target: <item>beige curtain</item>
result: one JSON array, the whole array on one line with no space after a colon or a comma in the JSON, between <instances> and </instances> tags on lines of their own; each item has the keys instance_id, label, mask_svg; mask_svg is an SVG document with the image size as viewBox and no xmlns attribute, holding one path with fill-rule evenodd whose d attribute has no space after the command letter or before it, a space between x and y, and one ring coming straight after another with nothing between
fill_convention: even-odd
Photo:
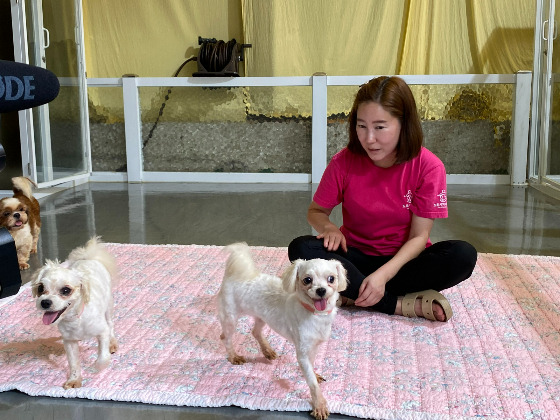
<instances>
[{"instance_id":1,"label":"beige curtain","mask_svg":"<svg viewBox=\"0 0 560 420\"><path fill-rule=\"evenodd\" d=\"M198 36L228 40L234 38L238 40L242 39L241 10L238 0L160 0L156 1L120 0L88 0L83 2L86 40L86 60L89 77L119 77L124 74L131 73L144 77L171 77L179 67L187 58L198 55ZM196 63L189 63L182 71L181 75L189 75L197 69Z\"/></svg>"},{"instance_id":2,"label":"beige curtain","mask_svg":"<svg viewBox=\"0 0 560 420\"><path fill-rule=\"evenodd\" d=\"M241 7L238 0L151 0L147 1L129 0L88 0L83 2L87 75L91 78L120 77L124 74L135 74L141 77L171 77L187 59L198 55L198 36L226 41L234 38L242 43ZM235 114L232 119L240 119L245 116L242 92L235 92L234 99L220 97L219 92L197 91L187 96L185 89L174 88L166 107L163 119L174 120L204 120L211 109L222 108L225 115ZM118 88L89 88L90 118L95 121L111 123L123 120L122 103L122 90ZM140 95L143 120L155 121L169 89L141 88ZM188 76L197 71L197 62L188 62L178 76Z\"/></svg>"},{"instance_id":3,"label":"beige curtain","mask_svg":"<svg viewBox=\"0 0 560 420\"><path fill-rule=\"evenodd\" d=\"M528 0L164 0L154 1L120 0L88 0L83 2L87 69L88 77L118 77L129 72L144 77L171 76L185 60L198 52L198 36L252 43L252 48L246 50L246 61L240 66L246 76L309 76L316 72L324 72L330 75L433 74L510 73L532 69L535 2ZM230 91L227 98L219 92L202 91L190 99L187 107L185 97L174 93L169 101L165 116L198 120L210 118L209 108L219 109L222 113L235 108L233 119L242 119L246 113L273 116L309 116L311 108L310 88L251 88ZM90 89L91 114L110 121L123 105L119 90ZM351 102L355 88L329 88L329 114L345 113ZM154 119L167 91L163 89L156 93L149 92L141 99ZM198 69L196 63L191 62L181 71L181 76L189 76ZM426 102L445 103L438 96L430 95ZM441 95L453 97L454 93L452 88Z\"/></svg>"},{"instance_id":4,"label":"beige curtain","mask_svg":"<svg viewBox=\"0 0 560 420\"><path fill-rule=\"evenodd\" d=\"M435 74L510 73L532 69L535 8L534 2L522 0L333 0L242 0L244 37L255 46L248 53L246 68L249 76L302 76L324 71L329 75ZM291 115L294 104L301 115L309 116L310 105L309 92L294 88L274 89L259 97L249 91L250 112L273 116ZM447 103L464 87L448 86L436 89L418 98L425 118L441 118L446 112ZM330 89L328 97L328 113L333 115L348 112L356 87ZM511 113L508 101L499 101L503 93L497 92L490 101L494 111L491 117L501 119ZM260 98L274 98L266 101Z\"/></svg>"},{"instance_id":5,"label":"beige curtain","mask_svg":"<svg viewBox=\"0 0 560 420\"><path fill-rule=\"evenodd\" d=\"M351 1L339 0L266 0L242 0L245 39L253 44L253 48L248 51L247 76L299 76L310 75L316 72L325 72L332 75L349 75L383 73L393 73L397 67L405 13L406 0L355 0Z\"/></svg>"},{"instance_id":6,"label":"beige curtain","mask_svg":"<svg viewBox=\"0 0 560 420\"><path fill-rule=\"evenodd\" d=\"M255 46L248 54L247 76L296 76L309 75L319 71L332 75L419 74L513 73L519 70L531 70L533 57L533 31L535 16L535 3L527 0L386 0L242 0L244 38Z\"/></svg>"},{"instance_id":7,"label":"beige curtain","mask_svg":"<svg viewBox=\"0 0 560 420\"><path fill-rule=\"evenodd\" d=\"M89 77L118 77L126 73L134 73L144 77L171 76L185 59L198 53L198 35L226 40L232 39L253 44L253 48L247 50L246 76L307 76L317 72L325 72L330 75L506 73L532 69L535 2L527 0L236 0L170 0L139 2L135 0L89 0L84 2L84 23L86 34L86 57ZM196 70L196 63L190 63L181 75L189 75Z\"/></svg>"},{"instance_id":8,"label":"beige curtain","mask_svg":"<svg viewBox=\"0 0 560 420\"><path fill-rule=\"evenodd\" d=\"M523 0L412 0L408 9L407 26L401 64L395 73L402 74L473 74L514 73L520 70L532 70L535 9L534 2Z\"/></svg>"}]
</instances>

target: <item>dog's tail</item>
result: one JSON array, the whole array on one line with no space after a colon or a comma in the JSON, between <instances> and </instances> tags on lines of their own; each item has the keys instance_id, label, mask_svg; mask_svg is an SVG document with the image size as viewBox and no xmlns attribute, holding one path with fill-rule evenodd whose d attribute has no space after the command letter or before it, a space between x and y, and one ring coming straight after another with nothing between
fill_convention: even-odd
<instances>
[{"instance_id":1,"label":"dog's tail","mask_svg":"<svg viewBox=\"0 0 560 420\"><path fill-rule=\"evenodd\" d=\"M104 244L99 236L94 236L84 245L86 246L74 249L69 255L68 260L72 262L82 260L95 260L101 263L107 270L113 280L113 284L116 284L117 266L115 257L108 252Z\"/></svg>"},{"instance_id":2,"label":"dog's tail","mask_svg":"<svg viewBox=\"0 0 560 420\"><path fill-rule=\"evenodd\" d=\"M31 200L32 196L32 188L37 185L33 181L26 177L20 176L22 177L14 177L11 179L13 186L13 192L17 194L17 193L21 193Z\"/></svg>"},{"instance_id":3,"label":"dog's tail","mask_svg":"<svg viewBox=\"0 0 560 420\"><path fill-rule=\"evenodd\" d=\"M260 272L257 268L251 255L249 246L244 242L231 244L225 247L225 251L229 252L230 254L226 262L224 278L236 278L245 280L254 278L260 274Z\"/></svg>"}]
</instances>

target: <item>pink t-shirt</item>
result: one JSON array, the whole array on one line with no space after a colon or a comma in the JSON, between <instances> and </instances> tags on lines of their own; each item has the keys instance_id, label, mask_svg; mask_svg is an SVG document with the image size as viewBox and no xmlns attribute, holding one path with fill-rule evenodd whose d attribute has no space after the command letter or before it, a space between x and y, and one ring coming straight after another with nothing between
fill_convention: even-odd
<instances>
[{"instance_id":1,"label":"pink t-shirt","mask_svg":"<svg viewBox=\"0 0 560 420\"><path fill-rule=\"evenodd\" d=\"M345 147L334 156L325 171L313 199L320 206L331 209L342 202L343 225L341 229L349 246L353 246L370 255L395 255L408 238L413 213L424 218L447 218L446 175L445 168L441 160L426 148L422 148L418 156L409 161L386 168L377 167L368 156L352 153ZM432 245L429 239L426 246Z\"/></svg>"}]
</instances>

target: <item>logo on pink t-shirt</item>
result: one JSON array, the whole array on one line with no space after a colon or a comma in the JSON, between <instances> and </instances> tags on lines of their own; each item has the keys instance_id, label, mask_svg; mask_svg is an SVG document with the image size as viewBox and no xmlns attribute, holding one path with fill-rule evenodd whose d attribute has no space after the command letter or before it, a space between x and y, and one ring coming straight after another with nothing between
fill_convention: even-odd
<instances>
[{"instance_id":1,"label":"logo on pink t-shirt","mask_svg":"<svg viewBox=\"0 0 560 420\"><path fill-rule=\"evenodd\" d=\"M447 203L446 190L442 190L437 196L439 197L440 201L439 203L434 203L434 207L441 208L445 208L447 207Z\"/></svg>"},{"instance_id":2,"label":"logo on pink t-shirt","mask_svg":"<svg viewBox=\"0 0 560 420\"><path fill-rule=\"evenodd\" d=\"M406 200L406 204L402 205L404 206L402 207L407 209L411 207L410 206L412 202L413 195L411 190L408 190L407 194L405 195L404 196Z\"/></svg>"}]
</instances>

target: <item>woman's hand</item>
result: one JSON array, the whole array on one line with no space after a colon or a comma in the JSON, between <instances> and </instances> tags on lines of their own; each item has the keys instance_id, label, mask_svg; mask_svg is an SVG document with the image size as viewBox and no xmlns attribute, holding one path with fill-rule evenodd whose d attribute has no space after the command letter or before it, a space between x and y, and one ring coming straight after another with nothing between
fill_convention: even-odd
<instances>
[{"instance_id":1,"label":"woman's hand","mask_svg":"<svg viewBox=\"0 0 560 420\"><path fill-rule=\"evenodd\" d=\"M317 235L317 239L324 239L324 247L329 251L337 251L340 245L344 252L347 252L346 240L343 234L337 226L333 224L325 228L325 229L321 234Z\"/></svg>"},{"instance_id":2,"label":"woman's hand","mask_svg":"<svg viewBox=\"0 0 560 420\"><path fill-rule=\"evenodd\" d=\"M325 208L312 201L308 209L307 219L311 226L319 232L317 239L324 239L324 247L329 251L336 251L340 246L345 253L347 251L346 239L338 227L330 221L329 217L333 209Z\"/></svg>"},{"instance_id":3,"label":"woman's hand","mask_svg":"<svg viewBox=\"0 0 560 420\"><path fill-rule=\"evenodd\" d=\"M379 302L383 297L385 293L385 288L386 282L390 279L385 279L385 276L378 270L369 275L364 279L360 288L358 297L355 301L355 306L367 307L372 306Z\"/></svg>"},{"instance_id":4,"label":"woman's hand","mask_svg":"<svg viewBox=\"0 0 560 420\"><path fill-rule=\"evenodd\" d=\"M409 261L416 257L425 249L434 220L417 216L413 213L410 233L407 241L400 249L395 256L381 267L364 279L360 288L358 297L355 302L355 305L364 307L371 306L379 302L384 295L386 283L393 278L402 267Z\"/></svg>"}]
</instances>

